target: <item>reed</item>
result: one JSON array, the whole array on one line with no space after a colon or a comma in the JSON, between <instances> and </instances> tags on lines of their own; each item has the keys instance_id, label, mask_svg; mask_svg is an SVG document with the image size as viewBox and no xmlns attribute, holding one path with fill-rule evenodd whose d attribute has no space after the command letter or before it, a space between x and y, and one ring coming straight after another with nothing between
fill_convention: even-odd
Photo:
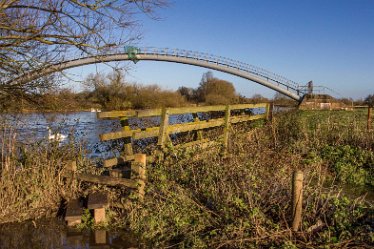
<instances>
[{"instance_id":1,"label":"reed","mask_svg":"<svg viewBox=\"0 0 374 249\"><path fill-rule=\"evenodd\" d=\"M72 155L69 147L61 147L55 143L41 142L26 146L18 142L16 137L17 133L11 128L3 126L1 130L0 141L0 151L1 155L0 168L0 180L1 184L0 191L0 223L16 221L21 221L27 219L34 219L56 212L60 204L62 198L68 199L75 194L77 190L77 186L64 184L64 180L61 175L67 155Z\"/></svg>"}]
</instances>

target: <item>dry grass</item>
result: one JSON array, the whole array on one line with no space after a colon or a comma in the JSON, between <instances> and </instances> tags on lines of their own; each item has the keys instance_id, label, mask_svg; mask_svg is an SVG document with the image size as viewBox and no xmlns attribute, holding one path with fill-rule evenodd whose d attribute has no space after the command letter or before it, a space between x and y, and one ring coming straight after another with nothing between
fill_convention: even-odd
<instances>
[{"instance_id":1,"label":"dry grass","mask_svg":"<svg viewBox=\"0 0 374 249\"><path fill-rule=\"evenodd\" d=\"M235 126L231 141L229 157L223 159L219 150L187 151L171 151L165 161L157 163L148 169L149 182L145 202L142 208L135 205L129 214L128 219L133 230L152 246L179 248L333 248L350 248L354 247L369 248L374 242L370 232L373 228L373 205L362 197L352 198L341 192L336 176L329 167L328 162L319 156L318 151L324 146L333 142L337 145L343 145L354 139L354 145L360 145L365 151L373 141L371 136L358 136L362 131L353 134L342 131L351 127L341 126L341 130L319 137L301 121L299 114L290 113L277 119L271 126L259 127L247 133ZM305 175L303 208L304 207L303 221L300 232L295 233L290 230L291 219L290 196L291 174L296 169L302 169Z\"/></svg>"},{"instance_id":2,"label":"dry grass","mask_svg":"<svg viewBox=\"0 0 374 249\"><path fill-rule=\"evenodd\" d=\"M0 223L15 221L21 221L27 219L40 217L52 212L56 212L60 204L61 198L70 198L76 191L75 186L64 184L64 180L61 173L65 166L63 162L67 159L67 155L71 155L66 148L60 147L56 144L35 144L31 146L24 146L16 142L16 133L10 128L3 127L0 138L0 151L1 155L0 170L0 179L1 183L0 196Z\"/></svg>"}]
</instances>

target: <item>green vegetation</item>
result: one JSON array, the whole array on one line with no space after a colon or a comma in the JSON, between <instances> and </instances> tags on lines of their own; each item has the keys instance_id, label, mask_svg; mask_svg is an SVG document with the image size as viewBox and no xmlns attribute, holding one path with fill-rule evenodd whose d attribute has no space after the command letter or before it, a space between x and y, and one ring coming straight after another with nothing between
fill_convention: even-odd
<instances>
[{"instance_id":1,"label":"green vegetation","mask_svg":"<svg viewBox=\"0 0 374 249\"><path fill-rule=\"evenodd\" d=\"M372 187L373 155L374 135L361 129L346 132L352 128L346 125L345 119L337 124L330 121L341 117L342 112L326 112L321 116L316 112L293 112L277 116L271 126L253 128L248 134L240 127L234 128L229 157L221 158L220 150L198 151L190 150L169 152L164 161L156 163L148 168L149 181L145 202L142 209L135 205L128 217L129 224L134 231L152 246L173 246L179 248L337 248L344 247L368 247L374 243L374 239L371 233L373 208L372 201L366 201L363 197L346 195L340 191L341 184L364 185L370 193ZM290 198L290 179L294 169L302 169L305 175L303 211L303 221L301 231L293 234L289 229L291 215ZM319 119L326 130L338 130L329 136L310 128L314 119ZM357 127L361 126L362 112L345 112L344 116L348 119L356 122Z\"/></svg>"}]
</instances>

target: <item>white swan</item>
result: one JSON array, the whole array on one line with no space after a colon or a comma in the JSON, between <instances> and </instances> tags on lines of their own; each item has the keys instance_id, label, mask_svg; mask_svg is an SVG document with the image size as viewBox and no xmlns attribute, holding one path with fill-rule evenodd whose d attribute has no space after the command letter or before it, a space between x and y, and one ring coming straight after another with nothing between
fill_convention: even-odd
<instances>
[{"instance_id":1,"label":"white swan","mask_svg":"<svg viewBox=\"0 0 374 249\"><path fill-rule=\"evenodd\" d=\"M54 141L61 142L67 138L67 135L66 135L59 133L55 132L57 133L52 133L51 129L48 126L48 137L49 141Z\"/></svg>"}]
</instances>

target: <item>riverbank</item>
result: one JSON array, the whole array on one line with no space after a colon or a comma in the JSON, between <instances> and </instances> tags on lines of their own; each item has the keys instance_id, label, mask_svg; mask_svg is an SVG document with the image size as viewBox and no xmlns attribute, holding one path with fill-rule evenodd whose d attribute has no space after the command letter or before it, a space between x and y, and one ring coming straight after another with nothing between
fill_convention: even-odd
<instances>
[{"instance_id":1,"label":"riverbank","mask_svg":"<svg viewBox=\"0 0 374 249\"><path fill-rule=\"evenodd\" d=\"M293 112L277 115L272 124L263 126L255 123L242 126L234 126L228 156L223 159L219 149L199 150L168 151L163 161L155 162L147 168L148 178L144 203L131 203L126 211L114 208L110 210L112 218L109 222L110 226L119 228L129 228L151 247L160 246L222 248L311 248L327 246L333 248L359 246L365 248L373 245L373 201L363 196L351 196L341 191L341 186L361 186L372 192L374 155L374 133L366 131L364 113L337 111L309 112ZM59 175L64 166L62 162L79 156L73 148L47 147L35 146L21 153L11 139L3 140L13 135L8 134L2 138L2 157L1 180L5 183L0 193L2 222L8 222L9 213L17 214L16 220L35 219L48 215L47 210L56 210L62 197L66 199L86 193L91 186L66 185ZM295 233L290 230L291 215L290 192L291 175L294 170L303 170L305 178L304 183L303 220L300 231ZM79 165L80 170L89 165L90 161L81 161Z\"/></svg>"},{"instance_id":2,"label":"riverbank","mask_svg":"<svg viewBox=\"0 0 374 249\"><path fill-rule=\"evenodd\" d=\"M373 132L367 132L363 116L359 113L340 112L333 112L307 112L290 113L277 116L271 126L253 128L249 133L241 132L239 127L235 127L236 133L232 138L229 156L223 159L218 150L198 151L170 152L165 161L156 164L149 168L149 180L145 203L141 209L133 208L128 218L130 226L134 231L151 245L161 247L172 246L180 248L312 248L324 247L331 248L351 247L368 248L374 245L372 233L374 227L373 218L373 199L367 199L366 194L353 196L342 191L343 185L349 183L351 188L362 186L372 193L374 156L373 151L374 140ZM301 170L304 174L304 192L302 224L298 232L291 232L291 178L293 170ZM313 120L322 125L315 129Z\"/></svg>"}]
</instances>

